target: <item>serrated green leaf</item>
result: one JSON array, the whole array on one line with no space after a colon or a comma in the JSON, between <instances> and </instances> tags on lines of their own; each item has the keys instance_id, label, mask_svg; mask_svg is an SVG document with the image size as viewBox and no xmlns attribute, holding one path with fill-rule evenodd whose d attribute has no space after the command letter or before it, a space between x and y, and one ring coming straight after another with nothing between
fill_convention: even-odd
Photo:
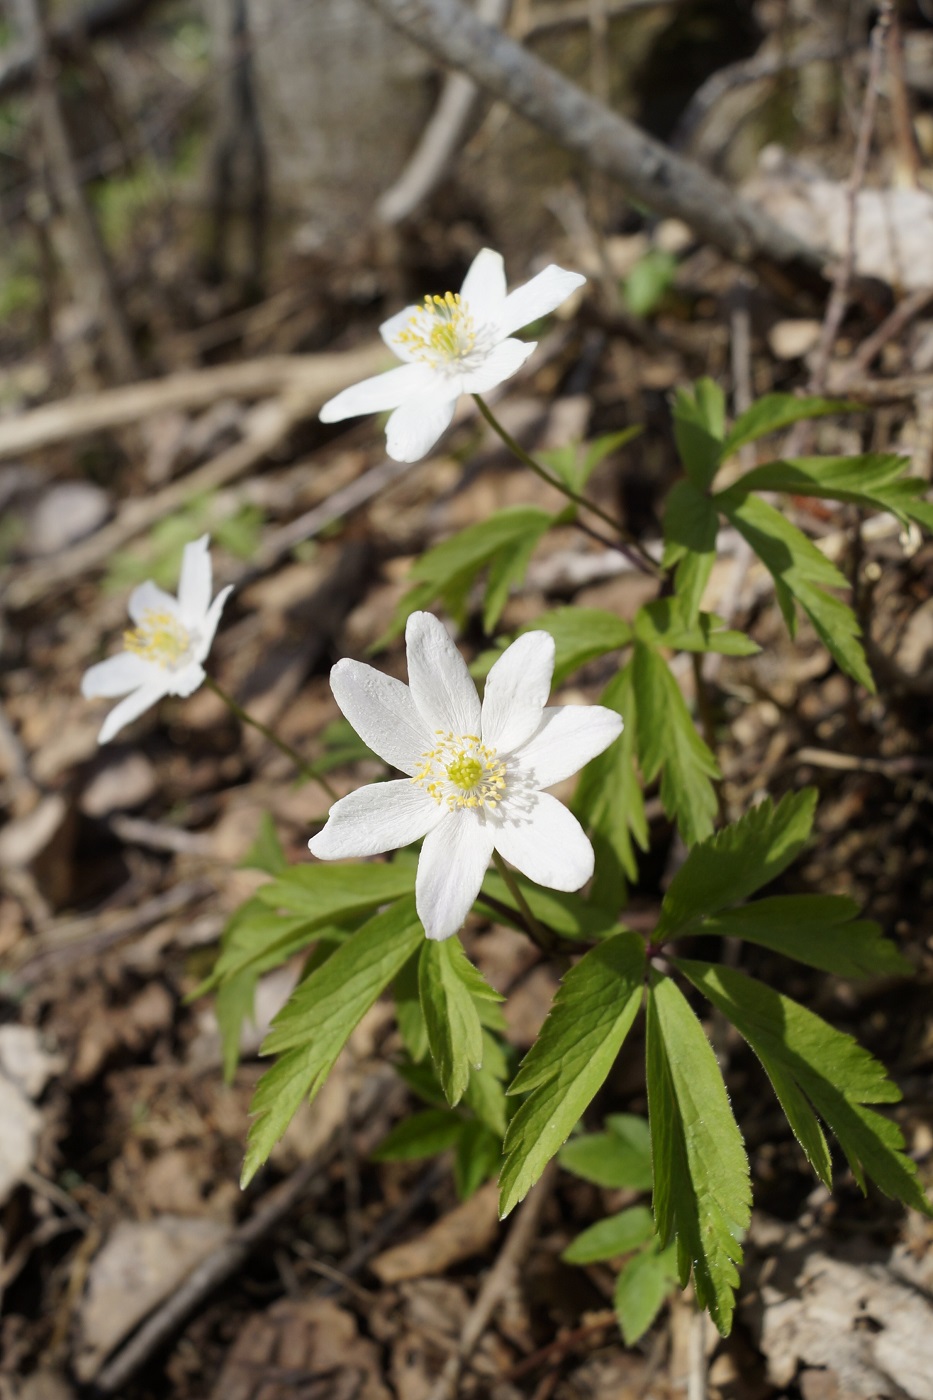
<instances>
[{"instance_id":1,"label":"serrated green leaf","mask_svg":"<svg viewBox=\"0 0 933 1400\"><path fill-rule=\"evenodd\" d=\"M197 988L193 996L199 996L231 979L247 972L258 975L282 963L295 952L315 941L323 931L332 931L331 926L299 916L282 915L255 896L235 910L223 931L218 958L208 979Z\"/></svg>"},{"instance_id":2,"label":"serrated green leaf","mask_svg":"<svg viewBox=\"0 0 933 1400\"><path fill-rule=\"evenodd\" d=\"M214 1009L221 1038L224 1081L228 1084L232 1082L239 1062L241 1033L244 1021L253 1017L255 993L259 975L251 969L233 977L220 986L214 1001Z\"/></svg>"},{"instance_id":3,"label":"serrated green leaf","mask_svg":"<svg viewBox=\"0 0 933 1400\"><path fill-rule=\"evenodd\" d=\"M905 476L911 459L895 454L864 454L844 457L815 457L777 460L758 466L734 484L747 491L771 491L852 503L864 508L891 512L907 524L911 505L929 491L929 482L917 477Z\"/></svg>"},{"instance_id":4,"label":"serrated green leaf","mask_svg":"<svg viewBox=\"0 0 933 1400\"><path fill-rule=\"evenodd\" d=\"M634 845L646 852L650 843L642 787L635 766L637 716L631 666L626 666L611 680L600 698L600 703L624 716L624 728L620 737L582 770L573 806L574 812L590 836L595 852L595 876L590 896L594 904L619 909L625 904L627 882L634 883L638 874Z\"/></svg>"},{"instance_id":5,"label":"serrated green leaf","mask_svg":"<svg viewBox=\"0 0 933 1400\"><path fill-rule=\"evenodd\" d=\"M489 1031L484 1029L482 1034L483 1044L483 1056L480 1068L472 1068L464 1095L464 1101L478 1119L497 1135L500 1148L506 1130L507 1110L504 1082L508 1072L506 1060L501 1045Z\"/></svg>"},{"instance_id":6,"label":"serrated green leaf","mask_svg":"<svg viewBox=\"0 0 933 1400\"><path fill-rule=\"evenodd\" d=\"M632 638L632 630L628 623L610 612L595 608L563 607L541 615L521 631L543 630L549 633L555 640L555 666L553 680L555 688L569 675L591 660L626 646Z\"/></svg>"},{"instance_id":7,"label":"serrated green leaf","mask_svg":"<svg viewBox=\"0 0 933 1400\"><path fill-rule=\"evenodd\" d=\"M718 526L718 513L707 494L699 489L694 482L687 478L676 483L666 499L663 522L665 545L663 563L668 569L676 564L675 589L682 606L685 621L690 624L695 619L715 561Z\"/></svg>"},{"instance_id":8,"label":"serrated green leaf","mask_svg":"<svg viewBox=\"0 0 933 1400\"><path fill-rule=\"evenodd\" d=\"M761 397L736 420L725 439L723 457L730 455L744 445L799 421L846 413L864 411L864 406L854 402L774 393Z\"/></svg>"},{"instance_id":9,"label":"serrated green leaf","mask_svg":"<svg viewBox=\"0 0 933 1400\"><path fill-rule=\"evenodd\" d=\"M734 487L715 498L716 504L747 541L774 579L777 599L792 636L795 632L794 599L803 608L820 638L842 669L873 693L875 687L860 640L861 630L855 614L847 604L826 590L848 587L846 579L800 530L761 498Z\"/></svg>"},{"instance_id":10,"label":"serrated green leaf","mask_svg":"<svg viewBox=\"0 0 933 1400\"><path fill-rule=\"evenodd\" d=\"M303 1099L314 1099L352 1031L396 975L424 936L412 899L404 899L373 917L298 986L287 1004L276 1017L262 1053L285 1052L259 1082L251 1106L253 1117L241 1181L245 1187L268 1157Z\"/></svg>"},{"instance_id":11,"label":"serrated green leaf","mask_svg":"<svg viewBox=\"0 0 933 1400\"><path fill-rule=\"evenodd\" d=\"M466 956L459 939L452 938L439 942L427 940L422 948L419 963L419 992L433 1061L448 1102L451 1106L458 1104L468 1086L471 1070L481 1067L483 1056L483 1035L477 1002L501 1000Z\"/></svg>"},{"instance_id":12,"label":"serrated green leaf","mask_svg":"<svg viewBox=\"0 0 933 1400\"><path fill-rule=\"evenodd\" d=\"M238 868L257 869L276 877L287 868L287 860L276 831L275 826L270 815L264 812L261 816L257 835L249 850L239 864Z\"/></svg>"},{"instance_id":13,"label":"serrated green leaf","mask_svg":"<svg viewBox=\"0 0 933 1400\"><path fill-rule=\"evenodd\" d=\"M933 1208L920 1187L914 1163L905 1155L903 1138L896 1124L863 1105L899 1101L901 1092L888 1078L883 1066L858 1043L788 997L734 969L679 959L676 965L733 1024L759 1058L780 1097L782 1075L797 1085L840 1142L853 1173L864 1191L865 1175L874 1180L884 1193L932 1216ZM823 1164L828 1174L828 1159Z\"/></svg>"},{"instance_id":14,"label":"serrated green leaf","mask_svg":"<svg viewBox=\"0 0 933 1400\"><path fill-rule=\"evenodd\" d=\"M650 1209L644 1206L635 1206L597 1222L577 1236L563 1251L560 1257L566 1263L581 1265L606 1261L631 1252L654 1236L654 1222Z\"/></svg>"},{"instance_id":15,"label":"serrated green leaf","mask_svg":"<svg viewBox=\"0 0 933 1400\"><path fill-rule=\"evenodd\" d=\"M631 1347L641 1338L654 1321L664 1302L674 1289L677 1283L676 1246L669 1246L663 1250L655 1247L644 1250L627 1263L620 1274L614 1292L614 1306L625 1345Z\"/></svg>"},{"instance_id":16,"label":"serrated green leaf","mask_svg":"<svg viewBox=\"0 0 933 1400\"><path fill-rule=\"evenodd\" d=\"M640 425L633 425L624 429L604 434L585 445L573 442L554 449L538 451L537 456L563 484L578 492L582 491L595 469L611 454L638 436L643 430Z\"/></svg>"},{"instance_id":17,"label":"serrated green leaf","mask_svg":"<svg viewBox=\"0 0 933 1400\"><path fill-rule=\"evenodd\" d=\"M489 566L482 616L483 628L486 635L491 635L507 602L512 588L519 586L524 578L531 557L543 533L543 529L539 532L530 532L511 545L500 549L493 557Z\"/></svg>"},{"instance_id":18,"label":"serrated green leaf","mask_svg":"<svg viewBox=\"0 0 933 1400\"><path fill-rule=\"evenodd\" d=\"M646 1120L634 1119L639 1125L639 1132L625 1134L611 1130L599 1133L584 1134L571 1138L560 1151L559 1160L562 1167L585 1180L608 1189L625 1187L636 1190L649 1190L652 1185L652 1175L649 1131Z\"/></svg>"},{"instance_id":19,"label":"serrated green leaf","mask_svg":"<svg viewBox=\"0 0 933 1400\"><path fill-rule=\"evenodd\" d=\"M747 1157L715 1057L703 1029L681 992L670 979L653 975L648 997L648 1092L653 1156L655 1217L662 1245L676 1237L681 1285L685 1285L692 1266L697 1299L709 1312L723 1336L730 1330L742 1251L740 1241L750 1221L751 1192Z\"/></svg>"},{"instance_id":20,"label":"serrated green leaf","mask_svg":"<svg viewBox=\"0 0 933 1400\"><path fill-rule=\"evenodd\" d=\"M712 613L699 612L691 622L687 621L680 598L664 597L644 606L637 613L634 622L635 635L649 645L694 652L715 652L730 655L753 655L760 651L759 646L743 633L729 629L723 619Z\"/></svg>"},{"instance_id":21,"label":"serrated green leaf","mask_svg":"<svg viewBox=\"0 0 933 1400\"><path fill-rule=\"evenodd\" d=\"M535 918L543 925L564 939L588 942L606 937L618 930L619 924L615 913L576 894L546 889L536 885L517 872L512 873ZM489 871L484 878L482 891L513 912L515 928L523 928L522 919L513 895L498 872Z\"/></svg>"},{"instance_id":22,"label":"serrated green leaf","mask_svg":"<svg viewBox=\"0 0 933 1400\"><path fill-rule=\"evenodd\" d=\"M688 476L699 490L705 491L712 481L722 458L725 427L725 399L719 386L709 378L702 378L692 389L682 388L676 391L672 407L674 435L680 457Z\"/></svg>"},{"instance_id":23,"label":"serrated green leaf","mask_svg":"<svg viewBox=\"0 0 933 1400\"><path fill-rule=\"evenodd\" d=\"M784 797L777 806L768 798L740 819L692 849L672 881L664 897L655 938L667 937L687 927L700 916L714 914L726 906L740 902L778 876L796 857L808 839L812 828L817 798L817 790L810 788Z\"/></svg>"},{"instance_id":24,"label":"serrated green leaf","mask_svg":"<svg viewBox=\"0 0 933 1400\"><path fill-rule=\"evenodd\" d=\"M414 862L396 860L386 863L326 864L321 862L289 867L280 878L260 888L255 897L264 905L304 917L310 922L333 923L358 917L383 904L413 892L416 867Z\"/></svg>"},{"instance_id":25,"label":"serrated green leaf","mask_svg":"<svg viewBox=\"0 0 933 1400\"><path fill-rule=\"evenodd\" d=\"M913 968L893 942L883 936L879 925L872 921L856 919L858 904L842 896L802 895L769 898L701 920L696 931L738 938L760 945L810 966L847 978L862 978L874 975L907 975Z\"/></svg>"},{"instance_id":26,"label":"serrated green leaf","mask_svg":"<svg viewBox=\"0 0 933 1400\"><path fill-rule=\"evenodd\" d=\"M393 990L398 1028L405 1048L412 1061L419 1064L429 1053L427 1029L421 1005L418 981L418 967L421 951L420 947L403 966L393 983Z\"/></svg>"},{"instance_id":27,"label":"serrated green leaf","mask_svg":"<svg viewBox=\"0 0 933 1400\"><path fill-rule=\"evenodd\" d=\"M504 1217L525 1195L567 1137L606 1078L637 1013L643 990L645 944L636 934L625 932L612 937L590 951L566 974L535 1044L531 1047L507 1093L529 1093L510 1122L504 1145L506 1160L500 1179L500 1212Z\"/></svg>"},{"instance_id":28,"label":"serrated green leaf","mask_svg":"<svg viewBox=\"0 0 933 1400\"><path fill-rule=\"evenodd\" d=\"M502 1138L481 1121L468 1121L463 1123L454 1158L455 1185L460 1199L466 1200L487 1181L495 1177L502 1160Z\"/></svg>"},{"instance_id":29,"label":"serrated green leaf","mask_svg":"<svg viewBox=\"0 0 933 1400\"><path fill-rule=\"evenodd\" d=\"M415 1114L395 1126L370 1155L373 1161L417 1160L433 1156L455 1145L459 1140L465 1121L447 1109L430 1109Z\"/></svg>"},{"instance_id":30,"label":"serrated green leaf","mask_svg":"<svg viewBox=\"0 0 933 1400\"><path fill-rule=\"evenodd\" d=\"M711 835L717 807L716 793L711 780L719 778L720 771L713 755L697 732L678 685L666 662L650 647L639 641L634 645L632 666L637 715L636 740L641 768L646 782L652 782L661 773L661 798L665 811L676 821L687 844L693 845Z\"/></svg>"}]
</instances>

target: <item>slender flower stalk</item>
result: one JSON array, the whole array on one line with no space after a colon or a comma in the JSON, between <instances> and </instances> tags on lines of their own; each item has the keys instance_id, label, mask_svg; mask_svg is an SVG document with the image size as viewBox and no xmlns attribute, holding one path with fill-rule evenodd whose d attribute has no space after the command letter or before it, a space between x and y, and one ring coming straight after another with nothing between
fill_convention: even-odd
<instances>
[{"instance_id":1,"label":"slender flower stalk","mask_svg":"<svg viewBox=\"0 0 933 1400\"><path fill-rule=\"evenodd\" d=\"M616 533L619 543L613 543L597 536L600 542L620 550L639 570L660 577L662 572L659 566L620 522L587 497L575 491L549 472L539 463L510 435L478 392L472 396L485 420L515 457L545 482L561 493L573 503L591 512Z\"/></svg>"},{"instance_id":2,"label":"slender flower stalk","mask_svg":"<svg viewBox=\"0 0 933 1400\"><path fill-rule=\"evenodd\" d=\"M544 952L553 952L556 946L556 940L551 932L543 928L533 913L512 872L497 851L493 850L493 863L514 899L529 936Z\"/></svg>"},{"instance_id":3,"label":"slender flower stalk","mask_svg":"<svg viewBox=\"0 0 933 1400\"><path fill-rule=\"evenodd\" d=\"M292 762L302 777L317 783L332 801L338 801L338 795L329 782L301 757L297 751L262 722L253 716L243 707L210 676L206 676L204 684L218 696L238 720L254 729L262 735Z\"/></svg>"}]
</instances>

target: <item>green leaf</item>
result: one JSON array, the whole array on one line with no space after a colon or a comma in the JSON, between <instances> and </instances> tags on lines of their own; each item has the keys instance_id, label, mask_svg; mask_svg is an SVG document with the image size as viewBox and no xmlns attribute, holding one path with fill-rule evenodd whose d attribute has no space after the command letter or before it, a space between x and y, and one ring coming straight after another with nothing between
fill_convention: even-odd
<instances>
[{"instance_id":1,"label":"green leaf","mask_svg":"<svg viewBox=\"0 0 933 1400\"><path fill-rule=\"evenodd\" d=\"M722 391L714 381L704 377L697 382L692 391L686 388L678 389L675 394L672 409L674 433L678 451L688 476L700 491L705 491L713 480L723 455L723 440L725 429L725 401Z\"/></svg>"},{"instance_id":2,"label":"green leaf","mask_svg":"<svg viewBox=\"0 0 933 1400\"><path fill-rule=\"evenodd\" d=\"M760 1059L805 1151L820 1175L829 1180L829 1159L813 1148L812 1112L804 1123L810 1137L802 1136L782 1092L788 1082L799 1091L790 1108L796 1112L806 1097L839 1141L855 1177L864 1191L866 1175L885 1193L933 1217L933 1209L920 1186L914 1163L905 1155L903 1138L896 1124L863 1105L896 1102L902 1095L887 1077L884 1067L851 1037L837 1030L798 1003L738 971L700 962L678 961L677 966L734 1025Z\"/></svg>"},{"instance_id":3,"label":"green leaf","mask_svg":"<svg viewBox=\"0 0 933 1400\"><path fill-rule=\"evenodd\" d=\"M361 927L300 985L273 1022L262 1053L281 1053L281 1058L260 1080L250 1108L254 1116L242 1176L244 1187L268 1157L303 1099L314 1099L352 1031L396 975L424 936L412 899L404 899L378 914Z\"/></svg>"},{"instance_id":4,"label":"green leaf","mask_svg":"<svg viewBox=\"0 0 933 1400\"><path fill-rule=\"evenodd\" d=\"M193 996L199 996L248 970L255 976L286 961L293 953L313 942L325 931L332 932L332 928L300 916L286 916L267 906L257 895L234 911L222 934L219 956L208 979L197 988Z\"/></svg>"},{"instance_id":5,"label":"green leaf","mask_svg":"<svg viewBox=\"0 0 933 1400\"><path fill-rule=\"evenodd\" d=\"M546 889L536 885L517 872L512 873L536 920L564 939L589 942L606 937L619 929L618 919L612 910L600 907L596 902L590 903L577 894ZM515 928L523 928L522 919L513 895L498 872L491 871L484 877L483 891L513 912Z\"/></svg>"},{"instance_id":6,"label":"green leaf","mask_svg":"<svg viewBox=\"0 0 933 1400\"><path fill-rule=\"evenodd\" d=\"M820 552L805 535L769 504L737 487L715 497L716 504L748 542L774 579L777 599L791 635L796 631L794 600L803 608L820 638L842 669L873 693L875 687L860 640L861 630L852 608L826 590L830 588L847 588L847 580Z\"/></svg>"},{"instance_id":7,"label":"green leaf","mask_svg":"<svg viewBox=\"0 0 933 1400\"><path fill-rule=\"evenodd\" d=\"M805 419L813 419L829 415L863 411L863 406L849 401L797 396L783 393L774 393L762 397L737 419L725 439L723 457L730 455L742 446Z\"/></svg>"},{"instance_id":8,"label":"green leaf","mask_svg":"<svg viewBox=\"0 0 933 1400\"><path fill-rule=\"evenodd\" d=\"M729 629L723 620L715 614L700 612L688 623L680 598L666 596L640 608L634 620L635 635L650 646L697 652L716 652L729 655L754 655L761 649L743 633Z\"/></svg>"},{"instance_id":9,"label":"green leaf","mask_svg":"<svg viewBox=\"0 0 933 1400\"><path fill-rule=\"evenodd\" d=\"M725 907L739 902L777 877L794 860L809 838L816 808L817 791L810 788L785 796L777 806L768 798L740 819L693 849L674 877L664 897L655 937L668 937L688 926L701 915L713 914Z\"/></svg>"},{"instance_id":10,"label":"green leaf","mask_svg":"<svg viewBox=\"0 0 933 1400\"><path fill-rule=\"evenodd\" d=\"M677 1282L676 1247L672 1245L664 1249L654 1246L638 1254L626 1264L617 1281L614 1294L614 1305L625 1345L631 1347L641 1338L654 1321L664 1302L674 1289Z\"/></svg>"},{"instance_id":11,"label":"green leaf","mask_svg":"<svg viewBox=\"0 0 933 1400\"><path fill-rule=\"evenodd\" d=\"M483 1046L481 1067L472 1067L463 1101L471 1108L477 1119L483 1122L497 1136L500 1152L502 1140L506 1130L507 1108L504 1084L508 1071L505 1055L499 1041L485 1028L482 1033Z\"/></svg>"},{"instance_id":12,"label":"green leaf","mask_svg":"<svg viewBox=\"0 0 933 1400\"><path fill-rule=\"evenodd\" d=\"M541 615L521 631L543 630L551 634L555 642L555 667L553 681L555 687L590 660L626 646L631 641L632 631L628 623L610 612L594 608L564 607Z\"/></svg>"},{"instance_id":13,"label":"green leaf","mask_svg":"<svg viewBox=\"0 0 933 1400\"><path fill-rule=\"evenodd\" d=\"M221 1037L224 1081L228 1084L232 1083L239 1061L239 1050L243 1021L253 1018L255 992L259 974L251 970L239 974L224 983L215 996L214 1009Z\"/></svg>"},{"instance_id":14,"label":"green leaf","mask_svg":"<svg viewBox=\"0 0 933 1400\"><path fill-rule=\"evenodd\" d=\"M579 443L570 443L553 450L539 450L538 457L565 485L578 492L582 491L595 469L611 454L641 434L642 426L635 425L609 433L595 439L584 448Z\"/></svg>"},{"instance_id":15,"label":"green leaf","mask_svg":"<svg viewBox=\"0 0 933 1400\"><path fill-rule=\"evenodd\" d=\"M358 917L383 904L413 892L416 868L415 862L396 860L389 863L326 864L322 862L289 867L280 878L260 888L255 896L262 904L302 916L310 922L329 923Z\"/></svg>"},{"instance_id":16,"label":"green leaf","mask_svg":"<svg viewBox=\"0 0 933 1400\"><path fill-rule=\"evenodd\" d=\"M676 1237L681 1287L685 1285L692 1268L698 1301L706 1307L723 1336L730 1330L742 1251L740 1240L749 1223L751 1196L747 1158L715 1056L701 1025L673 981L653 975L648 997L648 1092L654 1172L654 1210L660 1241L665 1245Z\"/></svg>"},{"instance_id":17,"label":"green leaf","mask_svg":"<svg viewBox=\"0 0 933 1400\"><path fill-rule=\"evenodd\" d=\"M773 491L852 503L864 508L892 512L906 525L913 501L925 496L929 489L929 482L917 477L905 476L911 459L895 454L865 454L845 457L816 457L773 461L759 466L741 478L736 484L744 490Z\"/></svg>"},{"instance_id":18,"label":"green leaf","mask_svg":"<svg viewBox=\"0 0 933 1400\"><path fill-rule=\"evenodd\" d=\"M464 1122L459 1116L445 1109L430 1109L415 1114L395 1126L370 1155L373 1161L417 1160L433 1156L453 1146L459 1141Z\"/></svg>"},{"instance_id":19,"label":"green leaf","mask_svg":"<svg viewBox=\"0 0 933 1400\"><path fill-rule=\"evenodd\" d=\"M427 1029L420 1001L418 970L421 949L419 948L406 962L395 979L393 986L397 1023L405 1049L413 1062L418 1063L425 1059L429 1051Z\"/></svg>"},{"instance_id":20,"label":"green leaf","mask_svg":"<svg viewBox=\"0 0 933 1400\"><path fill-rule=\"evenodd\" d=\"M650 1136L647 1121L632 1115L616 1115L607 1119L608 1131L581 1135L571 1138L562 1149L559 1158L562 1167L585 1180L608 1189L625 1187L637 1190L649 1190L652 1185Z\"/></svg>"},{"instance_id":21,"label":"green leaf","mask_svg":"<svg viewBox=\"0 0 933 1400\"><path fill-rule=\"evenodd\" d=\"M639 641L635 644L632 663L637 715L636 740L640 764L646 782L651 783L661 772L661 800L666 812L675 819L687 844L692 845L711 834L717 807L716 793L711 780L721 776L715 758L697 732L678 685L666 662L650 647Z\"/></svg>"},{"instance_id":22,"label":"green leaf","mask_svg":"<svg viewBox=\"0 0 933 1400\"><path fill-rule=\"evenodd\" d=\"M844 897L827 895L774 896L702 920L696 931L740 938L767 948L808 965L846 978L863 978L875 975L908 975L913 967L892 941L884 937L878 923L856 919L858 904Z\"/></svg>"},{"instance_id":23,"label":"green leaf","mask_svg":"<svg viewBox=\"0 0 933 1400\"><path fill-rule=\"evenodd\" d=\"M478 1121L463 1122L455 1154L454 1167L455 1184L459 1198L466 1201L485 1182L495 1177L502 1162L502 1139L483 1123Z\"/></svg>"},{"instance_id":24,"label":"green leaf","mask_svg":"<svg viewBox=\"0 0 933 1400\"><path fill-rule=\"evenodd\" d=\"M443 600L459 622L464 620L466 600L473 581L483 568L490 566L484 624L488 630L494 625L511 585L523 576L528 558L538 541L554 522L555 517L537 506L508 507L461 531L423 554L412 567L410 576L416 585L400 602L389 628L377 645L385 645L401 632L410 613L439 599Z\"/></svg>"},{"instance_id":25,"label":"green leaf","mask_svg":"<svg viewBox=\"0 0 933 1400\"><path fill-rule=\"evenodd\" d=\"M685 621L689 623L695 619L715 561L718 526L718 512L708 496L688 477L674 484L667 498L663 521L665 545L663 563L668 569L676 563L675 589L682 606Z\"/></svg>"},{"instance_id":26,"label":"green leaf","mask_svg":"<svg viewBox=\"0 0 933 1400\"><path fill-rule=\"evenodd\" d=\"M625 305L632 315L641 318L649 318L657 310L674 281L677 269L677 258L673 253L659 248L651 248L643 254L633 266L624 282L623 295Z\"/></svg>"},{"instance_id":27,"label":"green leaf","mask_svg":"<svg viewBox=\"0 0 933 1400\"><path fill-rule=\"evenodd\" d=\"M631 1252L654 1236L654 1222L650 1209L644 1206L635 1206L601 1220L581 1233L562 1253L560 1257L566 1263L581 1265L606 1261Z\"/></svg>"},{"instance_id":28,"label":"green leaf","mask_svg":"<svg viewBox=\"0 0 933 1400\"><path fill-rule=\"evenodd\" d=\"M621 714L625 720L622 735L582 770L574 803L574 812L590 836L595 852L595 877L591 892L593 902L611 909L623 907L626 895L626 882L635 883L638 875L635 845L645 852L649 846L649 832L645 811L643 791L635 765L637 723L632 668L626 665L609 683L600 699L601 704Z\"/></svg>"},{"instance_id":29,"label":"green leaf","mask_svg":"<svg viewBox=\"0 0 933 1400\"><path fill-rule=\"evenodd\" d=\"M643 987L645 944L636 934L625 932L612 937L587 953L564 977L546 1021L507 1092L529 1094L510 1122L504 1145L506 1160L501 1176L500 1212L504 1217L525 1195L568 1136L608 1074L639 1008Z\"/></svg>"},{"instance_id":30,"label":"green leaf","mask_svg":"<svg viewBox=\"0 0 933 1400\"><path fill-rule=\"evenodd\" d=\"M466 956L459 939L451 938L440 942L427 940L422 948L419 963L419 991L431 1052L440 1082L448 1102L452 1107L460 1101L468 1085L471 1070L481 1067L483 1056L483 1036L477 1002L501 1000Z\"/></svg>"},{"instance_id":31,"label":"green leaf","mask_svg":"<svg viewBox=\"0 0 933 1400\"><path fill-rule=\"evenodd\" d=\"M270 815L264 812L261 816L259 828L256 838L249 850L240 863L239 868L257 869L274 876L280 875L287 867L287 860L276 831L275 826Z\"/></svg>"}]
</instances>

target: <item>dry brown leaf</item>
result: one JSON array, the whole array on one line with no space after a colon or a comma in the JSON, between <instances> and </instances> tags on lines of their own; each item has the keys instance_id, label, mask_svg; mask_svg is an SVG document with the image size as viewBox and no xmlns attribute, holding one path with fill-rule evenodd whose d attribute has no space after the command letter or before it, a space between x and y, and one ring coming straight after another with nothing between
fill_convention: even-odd
<instances>
[{"instance_id":1,"label":"dry brown leaf","mask_svg":"<svg viewBox=\"0 0 933 1400\"><path fill-rule=\"evenodd\" d=\"M498 1188L496 1182L489 1182L466 1201L444 1216L417 1238L383 1252L372 1261L371 1269L384 1284L442 1273L450 1266L484 1251L495 1239L498 1229Z\"/></svg>"}]
</instances>

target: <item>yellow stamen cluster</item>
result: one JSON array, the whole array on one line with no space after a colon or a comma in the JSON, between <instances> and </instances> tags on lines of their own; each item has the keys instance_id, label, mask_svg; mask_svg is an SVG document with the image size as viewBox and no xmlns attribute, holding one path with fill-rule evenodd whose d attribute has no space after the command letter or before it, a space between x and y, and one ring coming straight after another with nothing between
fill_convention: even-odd
<instances>
[{"instance_id":1,"label":"yellow stamen cluster","mask_svg":"<svg viewBox=\"0 0 933 1400\"><path fill-rule=\"evenodd\" d=\"M425 790L438 804L445 803L450 810L482 807L493 810L501 799L506 785L506 763L496 757L496 750L483 745L479 736L469 734L457 735L450 731L436 730L438 742L435 747L421 755L420 766L410 781Z\"/></svg>"},{"instance_id":2,"label":"yellow stamen cluster","mask_svg":"<svg viewBox=\"0 0 933 1400\"><path fill-rule=\"evenodd\" d=\"M191 640L188 631L176 617L169 613L149 610L144 615L137 628L125 631L123 638L124 647L128 651L139 655L164 667L174 667L185 658L190 648Z\"/></svg>"},{"instance_id":3,"label":"yellow stamen cluster","mask_svg":"<svg viewBox=\"0 0 933 1400\"><path fill-rule=\"evenodd\" d=\"M474 348L476 341L474 321L460 295L448 291L444 296L427 296L423 304L396 338L399 344L405 346L415 358L435 364L438 360L452 362L461 359Z\"/></svg>"}]
</instances>

